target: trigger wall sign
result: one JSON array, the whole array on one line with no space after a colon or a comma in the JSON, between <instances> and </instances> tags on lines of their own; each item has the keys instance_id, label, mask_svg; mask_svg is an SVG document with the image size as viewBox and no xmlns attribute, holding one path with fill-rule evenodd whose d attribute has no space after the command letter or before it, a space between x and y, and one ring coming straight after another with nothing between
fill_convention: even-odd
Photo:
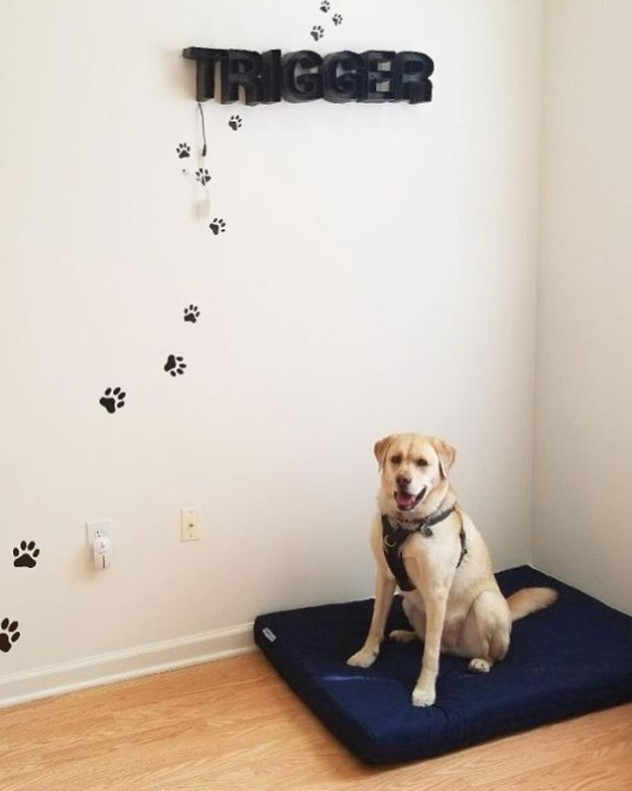
<instances>
[{"instance_id":1,"label":"trigger wall sign","mask_svg":"<svg viewBox=\"0 0 632 791\"><path fill-rule=\"evenodd\" d=\"M183 51L183 57L196 61L196 98L199 103L215 98L225 105L239 100L240 89L243 89L245 103L249 105L277 103L282 100L297 103L322 99L336 103L355 102L391 102L404 101L414 104L430 102L432 98L432 83L430 78L434 70L433 60L422 52L375 50L358 53L346 50L323 56L310 50L282 54L279 48L261 53L247 50L190 47Z\"/></svg>"}]
</instances>

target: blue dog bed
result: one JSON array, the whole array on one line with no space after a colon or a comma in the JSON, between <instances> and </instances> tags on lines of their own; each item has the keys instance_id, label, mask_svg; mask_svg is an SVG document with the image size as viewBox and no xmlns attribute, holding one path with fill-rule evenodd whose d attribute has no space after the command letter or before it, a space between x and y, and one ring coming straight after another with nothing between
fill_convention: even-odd
<instances>
[{"instance_id":1,"label":"blue dog bed","mask_svg":"<svg viewBox=\"0 0 632 791\"><path fill-rule=\"evenodd\" d=\"M632 619L586 595L525 565L496 575L505 596L525 586L553 586L560 594L556 605L514 623L510 653L485 676L468 672L466 660L442 656L435 706L421 709L411 705L411 694L420 669L422 644L385 642L376 663L368 670L346 666L346 659L362 646L370 622L373 600L313 607L258 616L254 626L256 643L282 677L324 723L359 758L369 763L391 763L426 758L521 730L632 701ZM397 596L389 618L388 630L408 627Z\"/></svg>"}]
</instances>

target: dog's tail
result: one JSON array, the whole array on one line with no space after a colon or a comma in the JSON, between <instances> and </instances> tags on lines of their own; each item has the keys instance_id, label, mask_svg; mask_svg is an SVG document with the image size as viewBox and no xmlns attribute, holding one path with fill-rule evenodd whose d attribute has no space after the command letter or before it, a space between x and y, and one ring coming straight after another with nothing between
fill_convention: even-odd
<instances>
[{"instance_id":1,"label":"dog's tail","mask_svg":"<svg viewBox=\"0 0 632 791\"><path fill-rule=\"evenodd\" d=\"M513 622L535 612L551 606L558 599L558 593L554 589L543 587L534 587L532 588L523 588L507 598Z\"/></svg>"}]
</instances>

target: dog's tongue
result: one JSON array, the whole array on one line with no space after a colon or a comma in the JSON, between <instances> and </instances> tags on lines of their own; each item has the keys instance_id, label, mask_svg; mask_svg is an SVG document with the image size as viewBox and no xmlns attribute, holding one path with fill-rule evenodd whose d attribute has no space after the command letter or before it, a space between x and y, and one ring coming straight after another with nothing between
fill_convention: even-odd
<instances>
[{"instance_id":1,"label":"dog's tongue","mask_svg":"<svg viewBox=\"0 0 632 791\"><path fill-rule=\"evenodd\" d=\"M415 495L414 495L399 491L395 491L395 501L399 508L408 508L413 505L415 499Z\"/></svg>"}]
</instances>

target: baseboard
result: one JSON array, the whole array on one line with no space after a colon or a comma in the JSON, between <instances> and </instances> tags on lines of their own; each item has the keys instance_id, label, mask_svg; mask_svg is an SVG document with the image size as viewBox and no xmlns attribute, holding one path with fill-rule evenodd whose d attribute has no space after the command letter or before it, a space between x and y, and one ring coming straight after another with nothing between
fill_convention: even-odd
<instances>
[{"instance_id":1,"label":"baseboard","mask_svg":"<svg viewBox=\"0 0 632 791\"><path fill-rule=\"evenodd\" d=\"M77 690L167 671L241 654L254 650L251 623L174 640L148 644L124 651L90 657L76 661L45 666L29 671L0 676L0 708L15 705L37 699L63 694Z\"/></svg>"}]
</instances>

